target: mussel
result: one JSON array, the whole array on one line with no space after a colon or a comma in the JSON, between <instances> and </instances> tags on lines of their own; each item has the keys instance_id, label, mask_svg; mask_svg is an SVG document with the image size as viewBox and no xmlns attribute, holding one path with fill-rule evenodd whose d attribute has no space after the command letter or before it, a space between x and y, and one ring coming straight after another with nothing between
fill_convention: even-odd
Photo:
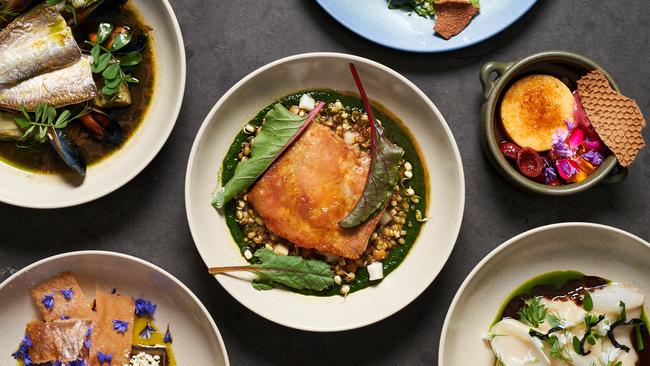
<instances>
[{"instance_id":1,"label":"mussel","mask_svg":"<svg viewBox=\"0 0 650 366\"><path fill-rule=\"evenodd\" d=\"M124 132L121 126L108 114L95 107L91 112L81 117L80 120L83 125L95 139L101 142L116 146L120 145L124 137Z\"/></svg>"},{"instance_id":2,"label":"mussel","mask_svg":"<svg viewBox=\"0 0 650 366\"><path fill-rule=\"evenodd\" d=\"M47 132L47 137L51 145L63 161L77 174L84 177L86 173L86 162L84 157L68 138L63 133L61 130L52 127L48 127Z\"/></svg>"},{"instance_id":3,"label":"mussel","mask_svg":"<svg viewBox=\"0 0 650 366\"><path fill-rule=\"evenodd\" d=\"M77 11L76 17L74 19L78 23L97 15L112 12L119 12L124 5L129 1L127 0L98 0L94 1L85 1L88 5L81 9Z\"/></svg>"}]
</instances>

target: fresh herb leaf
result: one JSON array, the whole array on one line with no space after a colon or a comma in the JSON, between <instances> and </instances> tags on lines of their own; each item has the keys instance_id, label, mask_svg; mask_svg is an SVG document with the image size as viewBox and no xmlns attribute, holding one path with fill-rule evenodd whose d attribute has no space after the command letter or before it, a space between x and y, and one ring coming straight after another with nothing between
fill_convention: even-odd
<instances>
[{"instance_id":1,"label":"fresh herb leaf","mask_svg":"<svg viewBox=\"0 0 650 366\"><path fill-rule=\"evenodd\" d=\"M559 327L561 323L561 320L559 314L557 315L550 313L548 313L546 317L546 319L551 327L556 328L554 327Z\"/></svg>"},{"instance_id":2,"label":"fresh herb leaf","mask_svg":"<svg viewBox=\"0 0 650 366\"><path fill-rule=\"evenodd\" d=\"M127 32L121 32L116 35L115 36L112 43L109 48L109 52L114 52L119 50L126 46L131 40L131 34Z\"/></svg>"},{"instance_id":3,"label":"fresh herb leaf","mask_svg":"<svg viewBox=\"0 0 650 366\"><path fill-rule=\"evenodd\" d=\"M538 297L533 297L525 301L524 306L519 309L518 314L521 322L531 327L535 328L539 327L539 325L544 323L547 314L547 310L545 306L541 302Z\"/></svg>"},{"instance_id":4,"label":"fresh herb leaf","mask_svg":"<svg viewBox=\"0 0 650 366\"><path fill-rule=\"evenodd\" d=\"M119 64L126 67L138 65L142 60L142 56L140 52L132 52L125 55L125 56L120 59Z\"/></svg>"},{"instance_id":5,"label":"fresh herb leaf","mask_svg":"<svg viewBox=\"0 0 650 366\"><path fill-rule=\"evenodd\" d=\"M218 187L213 196L212 205L220 209L237 194L245 189L257 180L271 165L301 134L309 125L325 103L320 102L310 114L304 118L297 116L278 103L267 113L261 132L257 135L251 145L251 158L241 162L237 165L233 176L225 185Z\"/></svg>"},{"instance_id":6,"label":"fresh herb leaf","mask_svg":"<svg viewBox=\"0 0 650 366\"><path fill-rule=\"evenodd\" d=\"M620 301L619 306L621 310L620 309L620 314L618 320L626 321L627 320L626 309L626 304L622 301Z\"/></svg>"},{"instance_id":7,"label":"fresh herb leaf","mask_svg":"<svg viewBox=\"0 0 650 366\"><path fill-rule=\"evenodd\" d=\"M550 336L547 341L549 345L550 349L549 353L551 357L567 362L572 362L572 359L569 353L565 348L560 342L556 336Z\"/></svg>"},{"instance_id":8,"label":"fresh herb leaf","mask_svg":"<svg viewBox=\"0 0 650 366\"><path fill-rule=\"evenodd\" d=\"M261 248L256 251L254 255L258 262L248 266L211 268L209 273L214 274L237 271L246 271L251 272L257 275L257 279L254 280L253 287L258 290L268 290L274 288L277 283L293 289L300 290L307 290L320 291L334 285L334 278L331 272L330 267L327 263L319 260L305 259L299 256L281 256L265 248Z\"/></svg>"},{"instance_id":9,"label":"fresh herb leaf","mask_svg":"<svg viewBox=\"0 0 650 366\"><path fill-rule=\"evenodd\" d=\"M585 291L584 295L583 296L583 307L585 311L589 312L593 310L593 301L589 291Z\"/></svg>"},{"instance_id":10,"label":"fresh herb leaf","mask_svg":"<svg viewBox=\"0 0 650 366\"><path fill-rule=\"evenodd\" d=\"M399 179L399 162L404 153L403 149L389 141L384 134L383 129L375 119L368 99L354 64L350 64L350 68L367 113L372 131L371 138L371 159L368 177L365 184L364 191L353 209L339 224L343 228L354 227L366 221L371 217L378 213L390 198Z\"/></svg>"},{"instance_id":11,"label":"fresh herb leaf","mask_svg":"<svg viewBox=\"0 0 650 366\"><path fill-rule=\"evenodd\" d=\"M28 112L24 106L19 107L22 115L15 118L15 122L25 131L19 141L33 140L36 145L46 141L47 129L50 127L57 129L65 128L70 122L81 117L90 112L90 108L87 104L83 110L73 117L71 111L65 110L57 115L56 109L48 104L38 104L33 115Z\"/></svg>"},{"instance_id":12,"label":"fresh herb leaf","mask_svg":"<svg viewBox=\"0 0 650 366\"><path fill-rule=\"evenodd\" d=\"M574 336L572 340L572 342L574 350L577 354L581 354L582 350L581 349L581 343L580 339L576 336Z\"/></svg>"}]
</instances>

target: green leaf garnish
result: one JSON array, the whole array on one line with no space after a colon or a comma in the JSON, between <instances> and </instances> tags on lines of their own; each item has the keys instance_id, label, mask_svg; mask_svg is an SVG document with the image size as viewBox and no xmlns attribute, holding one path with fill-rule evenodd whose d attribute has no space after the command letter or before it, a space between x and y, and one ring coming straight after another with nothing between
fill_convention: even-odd
<instances>
[{"instance_id":1,"label":"green leaf garnish","mask_svg":"<svg viewBox=\"0 0 650 366\"><path fill-rule=\"evenodd\" d=\"M46 141L47 129L50 127L57 129L63 129L71 122L90 112L90 108L87 104L81 112L73 116L69 110L65 110L57 116L57 112L55 108L47 104L38 104L33 115L28 112L24 106L19 107L22 115L15 118L16 124L22 128L24 132L19 141L33 140L36 145Z\"/></svg>"},{"instance_id":2,"label":"green leaf garnish","mask_svg":"<svg viewBox=\"0 0 650 366\"><path fill-rule=\"evenodd\" d=\"M563 347L556 336L550 336L547 341L549 345L550 349L549 353L551 357L567 362L573 362L569 352Z\"/></svg>"},{"instance_id":3,"label":"green leaf garnish","mask_svg":"<svg viewBox=\"0 0 650 366\"><path fill-rule=\"evenodd\" d=\"M584 293L583 300L583 307L585 311L589 312L593 310L593 301L589 291L587 291Z\"/></svg>"},{"instance_id":4,"label":"green leaf garnish","mask_svg":"<svg viewBox=\"0 0 650 366\"><path fill-rule=\"evenodd\" d=\"M350 68L367 113L372 131L371 138L371 157L370 168L363 192L352 211L338 224L344 228L354 227L366 221L382 209L392 195L399 178L399 162L404 153L403 149L389 141L384 134L383 129L375 119L373 115L372 109L354 64L350 64Z\"/></svg>"},{"instance_id":5,"label":"green leaf garnish","mask_svg":"<svg viewBox=\"0 0 650 366\"><path fill-rule=\"evenodd\" d=\"M274 105L272 109L267 113L262 129L251 144L251 158L241 162L237 165L233 177L222 186L218 187L213 195L212 204L217 208L221 208L236 195L244 190L258 179L286 149L308 126L325 103L320 102L308 117L303 118L292 113L279 103Z\"/></svg>"},{"instance_id":6,"label":"green leaf garnish","mask_svg":"<svg viewBox=\"0 0 650 366\"><path fill-rule=\"evenodd\" d=\"M142 56L140 52L131 52L126 55L120 59L119 64L122 66L127 66L125 67L138 65L142 60Z\"/></svg>"},{"instance_id":7,"label":"green leaf garnish","mask_svg":"<svg viewBox=\"0 0 650 366\"><path fill-rule=\"evenodd\" d=\"M561 323L561 320L559 314L557 315L550 313L548 313L546 317L546 319L551 327L553 328L555 327L559 327Z\"/></svg>"},{"instance_id":8,"label":"green leaf garnish","mask_svg":"<svg viewBox=\"0 0 650 366\"><path fill-rule=\"evenodd\" d=\"M576 336L574 336L572 340L572 345L573 343L574 350L577 354L581 354L581 343L580 339Z\"/></svg>"},{"instance_id":9,"label":"green leaf garnish","mask_svg":"<svg viewBox=\"0 0 650 366\"><path fill-rule=\"evenodd\" d=\"M547 309L541 302L538 297L534 297L525 301L524 306L519 309L518 314L521 322L531 327L536 328L541 324L543 324L547 314Z\"/></svg>"},{"instance_id":10,"label":"green leaf garnish","mask_svg":"<svg viewBox=\"0 0 650 366\"><path fill-rule=\"evenodd\" d=\"M257 275L257 279L254 280L253 287L258 290L268 290L274 288L277 283L293 289L300 290L307 290L320 291L334 285L334 278L330 270L330 266L326 262L310 259L305 259L299 256L281 256L265 248L261 248L256 251L253 256L259 261L249 266L210 268L210 274L215 274L236 271L246 271L251 272Z\"/></svg>"}]
</instances>

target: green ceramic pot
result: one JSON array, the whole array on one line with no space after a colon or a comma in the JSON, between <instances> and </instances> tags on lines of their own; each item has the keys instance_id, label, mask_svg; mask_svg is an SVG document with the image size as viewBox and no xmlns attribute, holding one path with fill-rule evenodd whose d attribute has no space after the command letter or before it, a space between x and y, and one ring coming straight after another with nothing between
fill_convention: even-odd
<instances>
[{"instance_id":1,"label":"green ceramic pot","mask_svg":"<svg viewBox=\"0 0 650 366\"><path fill-rule=\"evenodd\" d=\"M480 78L483 88L483 102L481 110L481 139L483 149L489 160L494 167L503 177L516 186L526 191L551 196L561 196L573 194L584 191L599 183L606 183L613 184L622 182L627 175L627 169L621 166L614 155L607 157L600 167L585 180L581 182L559 186L549 186L532 181L521 174L500 152L498 144L503 140L498 113L502 96L511 84L522 77L533 74L549 74L573 84L579 78L591 70L598 69L603 72L615 90L619 91L618 86L607 71L588 58L573 53L562 51L548 51L529 56L518 61L510 63L490 62L484 65L480 72Z\"/></svg>"}]
</instances>

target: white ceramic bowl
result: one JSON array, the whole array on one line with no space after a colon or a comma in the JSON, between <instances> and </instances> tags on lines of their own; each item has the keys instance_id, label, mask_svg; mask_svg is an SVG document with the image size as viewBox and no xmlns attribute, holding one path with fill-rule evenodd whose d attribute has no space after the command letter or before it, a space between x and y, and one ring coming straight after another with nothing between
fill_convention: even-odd
<instances>
[{"instance_id":1,"label":"white ceramic bowl","mask_svg":"<svg viewBox=\"0 0 650 366\"><path fill-rule=\"evenodd\" d=\"M72 206L95 200L123 186L145 168L161 149L171 132L178 116L184 93L186 74L185 54L181 32L172 8L167 0L130 0L142 16L146 24L153 28L152 34L155 60L155 82L151 104L141 125L120 149L106 159L89 167L85 178L81 184L68 182L63 175L29 173L0 162L0 201L19 206L37 208L56 208Z\"/></svg>"},{"instance_id":2,"label":"white ceramic bowl","mask_svg":"<svg viewBox=\"0 0 650 366\"><path fill-rule=\"evenodd\" d=\"M186 206L189 223L197 248L208 267L247 264L231 236L223 216L210 205L211 195L216 186L218 173L227 150L237 134L259 111L279 98L301 90L327 88L342 91L357 91L349 70L349 62L355 62L369 96L395 114L404 122L420 146L429 175L429 206L426 214L432 218L423 228L419 238L402 264L378 285L351 294L344 299L340 297L310 297L279 289L263 292L255 291L248 280L243 280L238 276L220 275L216 278L228 292L245 306L267 319L289 327L312 331L336 331L361 327L388 317L408 304L424 291L439 273L453 249L461 224L464 206L464 179L460 155L452 135L442 115L422 91L398 73L376 62L355 56L331 53L314 53L293 56L276 61L255 71L236 84L220 99L205 120L194 143L188 165L186 180Z\"/></svg>"},{"instance_id":3,"label":"white ceramic bowl","mask_svg":"<svg viewBox=\"0 0 650 366\"><path fill-rule=\"evenodd\" d=\"M63 254L44 259L21 270L0 284L0 323L2 327L0 334L0 364L7 365L16 364L11 355L17 348L24 334L26 323L39 318L40 314L32 301L29 290L33 287L60 273L68 271L74 274L80 285L88 297L93 297L96 286L106 289L117 288L120 293L134 297L140 297L148 299L158 305L155 317L157 326L164 327L169 323L173 338L173 348L178 365L204 365L227 366L229 363L225 347L220 334L213 320L198 298L184 285L170 274L152 264L137 258L117 253L98 251L82 251Z\"/></svg>"},{"instance_id":4,"label":"white ceramic bowl","mask_svg":"<svg viewBox=\"0 0 650 366\"><path fill-rule=\"evenodd\" d=\"M642 239L621 230L603 225L588 223L561 223L537 228L519 235L502 244L482 260L467 277L457 293L451 305L442 331L438 358L440 366L491 366L495 364L495 358L489 346L481 337L487 332L504 300L520 285L538 275L559 270L574 270L612 280L631 283L640 288L646 297L650 299L650 265L650 244Z\"/></svg>"}]
</instances>

